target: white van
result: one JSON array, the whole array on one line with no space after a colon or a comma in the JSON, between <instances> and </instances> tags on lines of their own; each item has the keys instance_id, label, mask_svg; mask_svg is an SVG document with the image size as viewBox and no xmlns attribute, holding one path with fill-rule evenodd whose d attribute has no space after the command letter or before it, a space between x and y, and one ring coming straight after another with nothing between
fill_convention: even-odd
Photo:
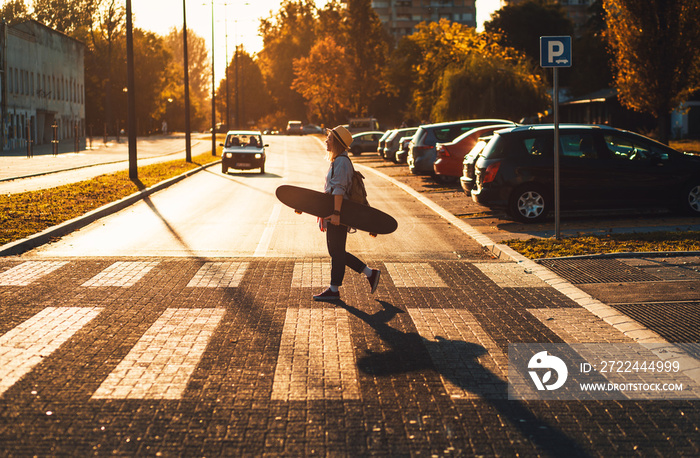
<instances>
[{"instance_id":1,"label":"white van","mask_svg":"<svg viewBox=\"0 0 700 458\"><path fill-rule=\"evenodd\" d=\"M349 120L348 129L351 133L357 133L373 131L379 131L379 125L377 119L372 117L366 118L352 118Z\"/></svg>"}]
</instances>

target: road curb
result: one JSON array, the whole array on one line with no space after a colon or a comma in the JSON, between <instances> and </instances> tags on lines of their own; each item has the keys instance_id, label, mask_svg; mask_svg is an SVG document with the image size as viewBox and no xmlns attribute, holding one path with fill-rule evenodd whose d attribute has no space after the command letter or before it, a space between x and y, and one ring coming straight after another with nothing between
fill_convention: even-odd
<instances>
[{"instance_id":1,"label":"road curb","mask_svg":"<svg viewBox=\"0 0 700 458\"><path fill-rule=\"evenodd\" d=\"M526 273L535 275L551 287L607 323L634 341L647 347L662 360L675 360L689 358L694 361L683 371L685 375L700 383L700 362L690 356L682 349L640 323L606 304L596 299L545 267L517 252L507 245L496 243L488 237L412 188L385 174L372 168L356 163L357 168L370 172L390 182L418 200L473 239L497 259L517 263Z\"/></svg>"},{"instance_id":2,"label":"road curb","mask_svg":"<svg viewBox=\"0 0 700 458\"><path fill-rule=\"evenodd\" d=\"M23 239L0 246L0 257L20 255L30 250L45 244L58 237L62 237L99 219L121 210L156 192L166 188L196 173L222 162L218 160L201 166L142 190L116 201L105 205L80 216L57 225Z\"/></svg>"}]
</instances>

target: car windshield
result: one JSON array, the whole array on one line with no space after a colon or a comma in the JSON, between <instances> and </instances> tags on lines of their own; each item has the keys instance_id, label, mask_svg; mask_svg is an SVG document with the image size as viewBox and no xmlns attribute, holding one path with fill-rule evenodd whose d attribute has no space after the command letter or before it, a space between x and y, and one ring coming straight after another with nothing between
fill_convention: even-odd
<instances>
[{"instance_id":1,"label":"car windshield","mask_svg":"<svg viewBox=\"0 0 700 458\"><path fill-rule=\"evenodd\" d=\"M226 139L225 147L236 147L240 146L243 147L247 146L254 147L259 147L262 145L262 141L260 135L236 134L229 134Z\"/></svg>"}]
</instances>

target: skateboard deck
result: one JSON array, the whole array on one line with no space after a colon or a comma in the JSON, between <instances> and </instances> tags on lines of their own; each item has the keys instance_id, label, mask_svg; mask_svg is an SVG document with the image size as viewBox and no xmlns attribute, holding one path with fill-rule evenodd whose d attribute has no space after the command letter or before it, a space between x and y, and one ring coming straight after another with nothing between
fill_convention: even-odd
<instances>
[{"instance_id":1,"label":"skateboard deck","mask_svg":"<svg viewBox=\"0 0 700 458\"><path fill-rule=\"evenodd\" d=\"M397 230L398 224L393 217L375 208L345 199L342 205L340 220L341 224L363 231L368 232L372 235L381 234L388 234ZM306 213L323 218L330 216L333 212L333 196L306 188L288 185L282 185L277 188L276 193L277 198L284 204L292 208L298 213Z\"/></svg>"}]
</instances>

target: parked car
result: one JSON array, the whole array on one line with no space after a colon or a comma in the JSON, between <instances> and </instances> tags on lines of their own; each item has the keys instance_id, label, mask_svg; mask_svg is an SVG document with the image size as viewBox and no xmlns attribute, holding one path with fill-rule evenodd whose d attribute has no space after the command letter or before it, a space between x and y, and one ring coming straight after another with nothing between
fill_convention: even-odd
<instances>
[{"instance_id":1,"label":"parked car","mask_svg":"<svg viewBox=\"0 0 700 458\"><path fill-rule=\"evenodd\" d=\"M222 163L222 173L227 174L229 168L245 170L259 168L261 174L265 173L265 167L266 155L265 148L270 145L263 144L262 136L259 131L229 131L226 136L225 143L219 145L223 147L221 165Z\"/></svg>"},{"instance_id":2,"label":"parked car","mask_svg":"<svg viewBox=\"0 0 700 458\"><path fill-rule=\"evenodd\" d=\"M400 139L406 136L413 136L418 129L416 126L411 128L405 128L397 129L386 139L385 146L384 150L381 155L383 159L392 161L396 163L396 153L399 148L399 143Z\"/></svg>"},{"instance_id":3,"label":"parked car","mask_svg":"<svg viewBox=\"0 0 700 458\"><path fill-rule=\"evenodd\" d=\"M444 143L450 142L460 135L476 127L502 123L509 123L510 121L498 119L475 119L453 122L424 125L419 127L410 144L407 159L407 163L410 171L415 174L434 174L433 165L436 159L435 144L439 142Z\"/></svg>"},{"instance_id":4,"label":"parked car","mask_svg":"<svg viewBox=\"0 0 700 458\"><path fill-rule=\"evenodd\" d=\"M310 124L302 127L302 135L313 134L323 134L323 129L316 125Z\"/></svg>"},{"instance_id":5,"label":"parked car","mask_svg":"<svg viewBox=\"0 0 700 458\"><path fill-rule=\"evenodd\" d=\"M377 152L381 157L383 154L383 152L385 144L386 138L392 133L394 129L390 129L390 130L385 131L383 135L379 139L377 148Z\"/></svg>"},{"instance_id":6,"label":"parked car","mask_svg":"<svg viewBox=\"0 0 700 458\"><path fill-rule=\"evenodd\" d=\"M361 155L362 152L376 151L378 147L378 142L384 133L379 131L375 131L371 132L365 132L352 135L353 140L350 147L350 152L354 155Z\"/></svg>"},{"instance_id":7,"label":"parked car","mask_svg":"<svg viewBox=\"0 0 700 458\"><path fill-rule=\"evenodd\" d=\"M399 148L395 155L395 162L400 164L407 162L408 150L411 139L412 141L412 136L402 137L399 141Z\"/></svg>"},{"instance_id":8,"label":"parked car","mask_svg":"<svg viewBox=\"0 0 700 458\"><path fill-rule=\"evenodd\" d=\"M464 158L472 149L478 141L480 137L489 135L496 130L515 125L515 123L510 122L506 124L501 124L479 127L472 129L462 134L449 143L437 143L435 147L436 149L436 160L433 166L436 180L443 183L452 183L458 181L462 173Z\"/></svg>"},{"instance_id":9,"label":"parked car","mask_svg":"<svg viewBox=\"0 0 700 458\"><path fill-rule=\"evenodd\" d=\"M562 125L559 132L560 144L560 209L591 209L665 206L679 208L690 214L700 216L700 158L681 153L644 136L605 126L577 125ZM543 220L553 206L554 187L553 182L553 125L515 127L495 132L476 162L475 185L470 197L476 202L489 207L506 209L511 216L526 223Z\"/></svg>"},{"instance_id":10,"label":"parked car","mask_svg":"<svg viewBox=\"0 0 700 458\"><path fill-rule=\"evenodd\" d=\"M289 135L302 135L303 125L304 124L300 121L288 121L288 123L286 129L286 134Z\"/></svg>"},{"instance_id":11,"label":"parked car","mask_svg":"<svg viewBox=\"0 0 700 458\"><path fill-rule=\"evenodd\" d=\"M463 161L463 170L462 175L460 178L460 185L467 196L471 196L471 191L474 187L475 173L475 165L481 153L484 149L491 137L492 136L480 138L469 153L465 157Z\"/></svg>"}]
</instances>

